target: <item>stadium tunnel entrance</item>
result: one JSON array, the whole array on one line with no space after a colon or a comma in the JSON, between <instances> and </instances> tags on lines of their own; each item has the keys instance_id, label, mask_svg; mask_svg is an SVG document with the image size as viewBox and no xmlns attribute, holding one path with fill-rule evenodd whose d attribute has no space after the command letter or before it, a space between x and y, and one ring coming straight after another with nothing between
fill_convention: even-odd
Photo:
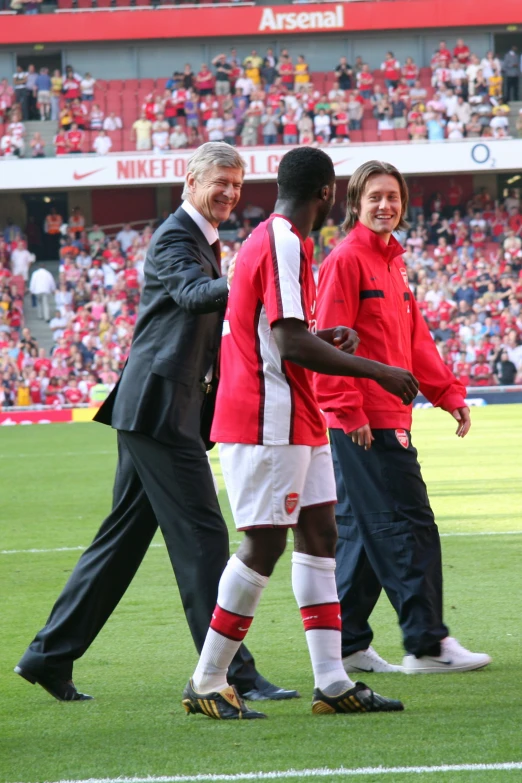
<instances>
[{"instance_id":1,"label":"stadium tunnel entrance","mask_svg":"<svg viewBox=\"0 0 522 783\"><path fill-rule=\"evenodd\" d=\"M52 50L34 51L34 49L29 49L21 46L16 55L16 66L20 65L26 72L28 65L33 64L37 72L43 67L48 68L51 76L55 69L62 70L63 64L62 52L59 50Z\"/></svg>"}]
</instances>

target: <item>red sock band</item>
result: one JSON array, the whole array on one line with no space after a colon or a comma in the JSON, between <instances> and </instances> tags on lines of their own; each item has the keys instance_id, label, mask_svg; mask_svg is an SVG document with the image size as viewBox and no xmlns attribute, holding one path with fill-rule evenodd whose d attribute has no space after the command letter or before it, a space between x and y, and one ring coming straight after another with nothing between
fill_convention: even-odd
<instances>
[{"instance_id":1,"label":"red sock band","mask_svg":"<svg viewBox=\"0 0 522 783\"><path fill-rule=\"evenodd\" d=\"M306 606L300 609L305 631L323 629L334 630L341 631L340 603L334 603L322 604Z\"/></svg>"},{"instance_id":2,"label":"red sock band","mask_svg":"<svg viewBox=\"0 0 522 783\"><path fill-rule=\"evenodd\" d=\"M245 637L253 620L253 617L244 616L230 612L216 605L210 625L211 628L218 633L234 641L242 641Z\"/></svg>"}]
</instances>

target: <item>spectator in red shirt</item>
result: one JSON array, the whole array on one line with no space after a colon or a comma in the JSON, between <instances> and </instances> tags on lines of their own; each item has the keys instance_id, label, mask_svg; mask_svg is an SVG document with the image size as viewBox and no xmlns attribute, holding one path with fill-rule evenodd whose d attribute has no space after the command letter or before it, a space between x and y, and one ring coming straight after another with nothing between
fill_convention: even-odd
<instances>
[{"instance_id":1,"label":"spectator in red shirt","mask_svg":"<svg viewBox=\"0 0 522 783\"><path fill-rule=\"evenodd\" d=\"M495 385L495 379L490 367L486 360L486 358L483 353L479 353L476 362L471 368L471 386L491 386Z\"/></svg>"},{"instance_id":2,"label":"spectator in red shirt","mask_svg":"<svg viewBox=\"0 0 522 783\"><path fill-rule=\"evenodd\" d=\"M462 38L458 38L453 52L453 56L458 60L459 64L463 66L467 66L469 62L470 52L469 48L464 42Z\"/></svg>"},{"instance_id":3,"label":"spectator in red shirt","mask_svg":"<svg viewBox=\"0 0 522 783\"><path fill-rule=\"evenodd\" d=\"M84 396L82 392L78 387L78 381L75 376L71 376L68 381L67 387L66 385L63 390L63 395L66 403L74 405L79 403L84 402Z\"/></svg>"},{"instance_id":4,"label":"spectator in red shirt","mask_svg":"<svg viewBox=\"0 0 522 783\"><path fill-rule=\"evenodd\" d=\"M445 41L440 41L439 46L434 55L431 61L432 71L439 67L447 69L452 59L452 53L448 48Z\"/></svg>"},{"instance_id":5,"label":"spectator in red shirt","mask_svg":"<svg viewBox=\"0 0 522 783\"><path fill-rule=\"evenodd\" d=\"M386 52L385 61L381 64L381 69L384 73L384 78L385 84L388 90L395 89L398 85L401 74L399 61L394 56L392 51Z\"/></svg>"},{"instance_id":6,"label":"spectator in red shirt","mask_svg":"<svg viewBox=\"0 0 522 783\"><path fill-rule=\"evenodd\" d=\"M67 151L68 153L73 154L81 153L82 151L81 147L84 139L84 135L82 131L78 128L77 124L73 122L69 131L67 131L65 135Z\"/></svg>"},{"instance_id":7,"label":"spectator in red shirt","mask_svg":"<svg viewBox=\"0 0 522 783\"><path fill-rule=\"evenodd\" d=\"M145 98L141 108L142 112L145 116L144 119L154 122L157 114L161 109L160 103L156 98L153 93L149 93Z\"/></svg>"},{"instance_id":8,"label":"spectator in red shirt","mask_svg":"<svg viewBox=\"0 0 522 783\"><path fill-rule=\"evenodd\" d=\"M281 79L281 83L287 90L292 91L294 84L294 66L286 50L282 52L277 65L277 71Z\"/></svg>"},{"instance_id":9,"label":"spectator in red shirt","mask_svg":"<svg viewBox=\"0 0 522 783\"><path fill-rule=\"evenodd\" d=\"M356 129L360 128L360 121L349 119L347 108L347 104L343 102L340 102L338 111L333 113L332 120L332 124L335 130L335 138L339 141L349 141L349 136L348 123L351 129Z\"/></svg>"},{"instance_id":10,"label":"spectator in red shirt","mask_svg":"<svg viewBox=\"0 0 522 783\"><path fill-rule=\"evenodd\" d=\"M214 80L213 74L205 63L204 63L195 78L196 88L200 96L205 96L213 94Z\"/></svg>"},{"instance_id":11,"label":"spectator in red shirt","mask_svg":"<svg viewBox=\"0 0 522 783\"><path fill-rule=\"evenodd\" d=\"M63 81L63 91L64 97L66 101L71 101L75 99L80 97L80 82L75 79L73 74L65 77Z\"/></svg>"},{"instance_id":12,"label":"spectator in red shirt","mask_svg":"<svg viewBox=\"0 0 522 783\"><path fill-rule=\"evenodd\" d=\"M42 395L42 387L41 380L38 376L38 372L34 369L30 371L28 378L28 384L30 399L32 405L38 405L42 404L43 400Z\"/></svg>"},{"instance_id":13,"label":"spectator in red shirt","mask_svg":"<svg viewBox=\"0 0 522 783\"><path fill-rule=\"evenodd\" d=\"M54 138L55 152L56 155L62 155L67 153L67 142L66 133L60 130Z\"/></svg>"},{"instance_id":14,"label":"spectator in red shirt","mask_svg":"<svg viewBox=\"0 0 522 783\"><path fill-rule=\"evenodd\" d=\"M35 371L39 373L44 372L46 376L49 376L51 370L52 364L51 359L46 356L46 352L44 348L40 348L38 352L38 357L33 364Z\"/></svg>"},{"instance_id":15,"label":"spectator in red shirt","mask_svg":"<svg viewBox=\"0 0 522 783\"><path fill-rule=\"evenodd\" d=\"M368 100L372 97L373 91L374 78L367 63L364 63L361 70L357 75L357 86L362 97L366 100Z\"/></svg>"},{"instance_id":16,"label":"spectator in red shirt","mask_svg":"<svg viewBox=\"0 0 522 783\"><path fill-rule=\"evenodd\" d=\"M402 75L406 81L407 87L414 87L415 83L418 78L419 70L412 57L407 57L404 65L401 71Z\"/></svg>"},{"instance_id":17,"label":"spectator in red shirt","mask_svg":"<svg viewBox=\"0 0 522 783\"><path fill-rule=\"evenodd\" d=\"M73 120L77 125L79 129L84 130L86 125L88 121L88 112L86 107L81 103L79 99L74 99L71 104L70 108Z\"/></svg>"}]
</instances>

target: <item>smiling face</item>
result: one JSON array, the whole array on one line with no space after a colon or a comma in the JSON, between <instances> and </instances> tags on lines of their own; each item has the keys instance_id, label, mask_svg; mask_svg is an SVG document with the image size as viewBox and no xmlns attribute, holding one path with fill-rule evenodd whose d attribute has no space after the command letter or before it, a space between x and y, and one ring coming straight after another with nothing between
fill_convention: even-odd
<instances>
[{"instance_id":1,"label":"smiling face","mask_svg":"<svg viewBox=\"0 0 522 783\"><path fill-rule=\"evenodd\" d=\"M237 204L240 198L243 181L243 171L239 168L213 166L196 180L192 172L187 173L187 182L190 202L216 229L221 222L228 220L230 214Z\"/></svg>"},{"instance_id":2,"label":"smiling face","mask_svg":"<svg viewBox=\"0 0 522 783\"><path fill-rule=\"evenodd\" d=\"M384 242L388 243L391 235L400 222L402 209L401 196L399 184L393 176L386 174L379 174L368 179L365 189L361 197L358 212L358 216L361 223L371 230L380 235Z\"/></svg>"}]
</instances>

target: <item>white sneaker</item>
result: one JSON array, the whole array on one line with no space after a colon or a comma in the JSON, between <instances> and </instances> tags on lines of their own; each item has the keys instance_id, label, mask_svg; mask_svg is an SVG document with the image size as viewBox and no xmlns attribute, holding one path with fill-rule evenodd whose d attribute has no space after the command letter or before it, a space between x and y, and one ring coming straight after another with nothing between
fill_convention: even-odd
<instances>
[{"instance_id":1,"label":"white sneaker","mask_svg":"<svg viewBox=\"0 0 522 783\"><path fill-rule=\"evenodd\" d=\"M381 673L402 672L404 667L390 664L386 661L370 646L368 649L356 652L343 658L343 664L344 668L347 673L360 672L370 672Z\"/></svg>"},{"instance_id":2,"label":"white sneaker","mask_svg":"<svg viewBox=\"0 0 522 783\"><path fill-rule=\"evenodd\" d=\"M473 653L466 649L453 637L447 637L441 641L441 656L424 656L417 658L413 655L406 655L403 660L403 669L406 674L453 673L480 669L491 663L491 657L484 653Z\"/></svg>"}]
</instances>

